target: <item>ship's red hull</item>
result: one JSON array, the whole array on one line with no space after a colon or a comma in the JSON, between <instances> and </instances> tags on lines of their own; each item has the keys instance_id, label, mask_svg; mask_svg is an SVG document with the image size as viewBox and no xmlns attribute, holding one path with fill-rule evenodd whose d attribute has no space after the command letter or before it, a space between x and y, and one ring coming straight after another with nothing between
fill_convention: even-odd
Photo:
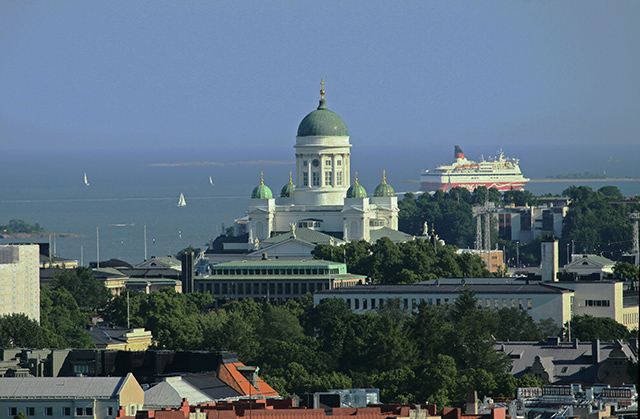
<instances>
[{"instance_id":1,"label":"ship's red hull","mask_svg":"<svg viewBox=\"0 0 640 419\"><path fill-rule=\"evenodd\" d=\"M496 182L488 181L490 182L457 183L453 182L449 183L433 182L421 182L421 186L420 191L427 192L433 192L438 190L447 191L456 187L462 187L472 191L480 186L484 186L488 189L495 188L501 191L507 191L512 189L517 190L523 190L526 182L511 182L507 183L503 182Z\"/></svg>"}]
</instances>

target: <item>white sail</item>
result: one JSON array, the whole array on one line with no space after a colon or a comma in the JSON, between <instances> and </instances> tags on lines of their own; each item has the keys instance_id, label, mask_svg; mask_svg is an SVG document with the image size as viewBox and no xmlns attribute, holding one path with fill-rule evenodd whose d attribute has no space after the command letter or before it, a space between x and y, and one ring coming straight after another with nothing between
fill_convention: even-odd
<instances>
[{"instance_id":1,"label":"white sail","mask_svg":"<svg viewBox=\"0 0 640 419\"><path fill-rule=\"evenodd\" d=\"M209 176L209 181L212 186L214 186L214 184L211 176Z\"/></svg>"},{"instance_id":2,"label":"white sail","mask_svg":"<svg viewBox=\"0 0 640 419\"><path fill-rule=\"evenodd\" d=\"M184 197L183 193L181 193L177 205L178 206L180 207L185 206L187 205Z\"/></svg>"},{"instance_id":3,"label":"white sail","mask_svg":"<svg viewBox=\"0 0 640 419\"><path fill-rule=\"evenodd\" d=\"M86 186L89 186L89 181L88 183L86 172L84 174L84 182Z\"/></svg>"}]
</instances>

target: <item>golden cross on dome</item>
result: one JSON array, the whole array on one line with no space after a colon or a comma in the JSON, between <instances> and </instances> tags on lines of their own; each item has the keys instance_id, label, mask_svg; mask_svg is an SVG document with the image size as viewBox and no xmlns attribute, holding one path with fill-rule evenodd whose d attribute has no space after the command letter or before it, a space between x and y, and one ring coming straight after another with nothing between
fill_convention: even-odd
<instances>
[{"instance_id":1,"label":"golden cross on dome","mask_svg":"<svg viewBox=\"0 0 640 419\"><path fill-rule=\"evenodd\" d=\"M358 182L358 173L359 172L355 171L355 183L357 186Z\"/></svg>"},{"instance_id":2,"label":"golden cross on dome","mask_svg":"<svg viewBox=\"0 0 640 419\"><path fill-rule=\"evenodd\" d=\"M292 172L290 169L289 174L289 184L292 184Z\"/></svg>"},{"instance_id":3,"label":"golden cross on dome","mask_svg":"<svg viewBox=\"0 0 640 419\"><path fill-rule=\"evenodd\" d=\"M322 78L321 81L321 88L320 92L321 96L321 100L324 100L324 93L325 95L324 86L324 82Z\"/></svg>"},{"instance_id":4,"label":"golden cross on dome","mask_svg":"<svg viewBox=\"0 0 640 419\"><path fill-rule=\"evenodd\" d=\"M261 170L261 183L259 184L264 185L263 178L263 173Z\"/></svg>"},{"instance_id":5,"label":"golden cross on dome","mask_svg":"<svg viewBox=\"0 0 640 419\"><path fill-rule=\"evenodd\" d=\"M386 170L383 170L383 179L382 183L385 184L386 184Z\"/></svg>"}]
</instances>

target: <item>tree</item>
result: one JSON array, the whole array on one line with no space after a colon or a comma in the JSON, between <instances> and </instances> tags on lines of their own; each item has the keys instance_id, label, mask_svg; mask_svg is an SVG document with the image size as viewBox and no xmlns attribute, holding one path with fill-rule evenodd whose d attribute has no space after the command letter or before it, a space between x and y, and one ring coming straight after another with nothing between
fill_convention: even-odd
<instances>
[{"instance_id":1,"label":"tree","mask_svg":"<svg viewBox=\"0 0 640 419\"><path fill-rule=\"evenodd\" d=\"M73 296L67 289L62 287L56 288L51 288L47 286L41 286L40 301L40 324L47 338L48 346L56 348L91 348L96 347L85 328L90 325L89 316L85 313L81 312Z\"/></svg>"},{"instance_id":2,"label":"tree","mask_svg":"<svg viewBox=\"0 0 640 419\"><path fill-rule=\"evenodd\" d=\"M587 314L572 317L570 324L571 339L578 339L582 341L590 341L594 339L598 339L605 342L613 342L619 339L628 340L631 334L626 327L612 319L601 317L594 317Z\"/></svg>"},{"instance_id":3,"label":"tree","mask_svg":"<svg viewBox=\"0 0 640 419\"><path fill-rule=\"evenodd\" d=\"M202 251L201 248L195 248L191 245L189 245L189 246L179 251L175 256L175 258L181 261L183 261L184 255L188 252L193 252L195 256L199 255Z\"/></svg>"},{"instance_id":4,"label":"tree","mask_svg":"<svg viewBox=\"0 0 640 419\"><path fill-rule=\"evenodd\" d=\"M104 283L100 281L93 276L92 269L83 267L78 267L74 269L57 269L54 275L54 280L53 284L54 288L61 287L69 291L74 298L79 307L83 310L90 311L105 307L112 296L111 292L105 287Z\"/></svg>"},{"instance_id":5,"label":"tree","mask_svg":"<svg viewBox=\"0 0 640 419\"><path fill-rule=\"evenodd\" d=\"M538 323L538 328L542 337L543 338L560 336L562 329L556 322L553 318L543 318Z\"/></svg>"},{"instance_id":6,"label":"tree","mask_svg":"<svg viewBox=\"0 0 640 419\"><path fill-rule=\"evenodd\" d=\"M0 316L0 348L30 348L47 347L47 342L44 333L37 321L29 318L26 314L18 313Z\"/></svg>"},{"instance_id":7,"label":"tree","mask_svg":"<svg viewBox=\"0 0 640 419\"><path fill-rule=\"evenodd\" d=\"M522 190L518 190L510 189L512 190L505 191L501 201L506 205L512 204L516 206L536 206L538 203L538 198L533 195L530 191Z\"/></svg>"},{"instance_id":8,"label":"tree","mask_svg":"<svg viewBox=\"0 0 640 419\"><path fill-rule=\"evenodd\" d=\"M613 271L616 275L617 278L628 280L637 280L639 277L639 268L632 264L627 262L618 262L612 267Z\"/></svg>"},{"instance_id":9,"label":"tree","mask_svg":"<svg viewBox=\"0 0 640 419\"><path fill-rule=\"evenodd\" d=\"M544 338L533 319L526 311L515 308L504 308L497 311L499 321L495 330L495 336L497 340L503 341L507 340L516 341L538 341Z\"/></svg>"}]
</instances>

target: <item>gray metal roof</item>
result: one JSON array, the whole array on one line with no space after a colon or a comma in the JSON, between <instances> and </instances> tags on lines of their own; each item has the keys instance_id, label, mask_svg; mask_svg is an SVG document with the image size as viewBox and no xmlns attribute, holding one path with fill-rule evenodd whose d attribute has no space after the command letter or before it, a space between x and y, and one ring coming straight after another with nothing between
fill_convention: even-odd
<instances>
[{"instance_id":1,"label":"gray metal roof","mask_svg":"<svg viewBox=\"0 0 640 419\"><path fill-rule=\"evenodd\" d=\"M526 373L527 369L534 364L536 356L540 357L540 361L549 375L550 382L596 382L598 366L594 361L592 354L593 342L570 342L544 341L542 342L498 342L493 346L496 351L505 353L512 360L512 367L510 372L514 377L519 378ZM601 361L605 360L616 345L615 343L599 343ZM631 359L636 359L633 350L626 342L622 347L623 352Z\"/></svg>"},{"instance_id":2,"label":"gray metal roof","mask_svg":"<svg viewBox=\"0 0 640 419\"><path fill-rule=\"evenodd\" d=\"M364 285L353 287L340 288L331 290L319 291L315 294L417 294L460 294L466 286L477 294L512 294L516 293L529 294L559 294L573 292L573 291L563 289L538 283L532 284L469 284L468 281L464 284L441 284L437 281L425 282L417 284L399 285Z\"/></svg>"},{"instance_id":3,"label":"gray metal roof","mask_svg":"<svg viewBox=\"0 0 640 419\"><path fill-rule=\"evenodd\" d=\"M75 399L98 398L116 398L126 382L133 375L129 374L125 377L8 377L0 378L0 399L25 399L70 398Z\"/></svg>"}]
</instances>

